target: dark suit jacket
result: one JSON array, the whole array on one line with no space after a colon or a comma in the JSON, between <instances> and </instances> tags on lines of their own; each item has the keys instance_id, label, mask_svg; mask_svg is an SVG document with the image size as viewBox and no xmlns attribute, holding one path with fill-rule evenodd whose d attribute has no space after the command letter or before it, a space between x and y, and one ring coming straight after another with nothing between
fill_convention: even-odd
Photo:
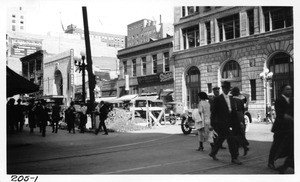
<instances>
[{"instance_id":1,"label":"dark suit jacket","mask_svg":"<svg viewBox=\"0 0 300 182\"><path fill-rule=\"evenodd\" d=\"M223 94L222 94L218 96L213 100L213 106L211 114L211 124L214 129L218 132L220 133L221 132L225 134L228 134L229 130L229 127L233 127L234 126L233 124L232 113L234 112L229 113L229 109L227 105L226 101ZM229 96L230 99L232 111L234 111L234 105L232 96Z\"/></svg>"},{"instance_id":2,"label":"dark suit jacket","mask_svg":"<svg viewBox=\"0 0 300 182\"><path fill-rule=\"evenodd\" d=\"M275 106L276 118L271 131L275 133L282 132L292 132L293 130L293 121L285 120L284 117L285 112L293 117L294 115L294 106L293 99L290 99L290 104L288 103L282 95L280 95L280 96L275 102Z\"/></svg>"}]
</instances>

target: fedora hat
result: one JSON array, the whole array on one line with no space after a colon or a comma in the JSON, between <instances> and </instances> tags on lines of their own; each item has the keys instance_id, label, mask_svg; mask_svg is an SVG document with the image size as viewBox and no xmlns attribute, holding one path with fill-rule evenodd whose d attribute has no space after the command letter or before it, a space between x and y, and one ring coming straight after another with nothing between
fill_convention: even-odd
<instances>
[{"instance_id":1,"label":"fedora hat","mask_svg":"<svg viewBox=\"0 0 300 182\"><path fill-rule=\"evenodd\" d=\"M213 86L213 90L219 90L221 88L217 86L215 86L214 88Z\"/></svg>"}]
</instances>

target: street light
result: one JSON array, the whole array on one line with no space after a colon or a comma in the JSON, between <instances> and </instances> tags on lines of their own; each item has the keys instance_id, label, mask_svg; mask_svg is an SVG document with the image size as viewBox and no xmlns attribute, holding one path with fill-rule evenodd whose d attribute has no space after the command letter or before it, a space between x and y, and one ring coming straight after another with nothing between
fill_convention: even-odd
<instances>
[{"instance_id":1,"label":"street light","mask_svg":"<svg viewBox=\"0 0 300 182\"><path fill-rule=\"evenodd\" d=\"M264 82L264 87L266 91L266 104L265 102L266 106L266 120L267 122L268 106L268 88L269 82L272 78L273 76L273 72L270 72L268 68L264 68L263 72L259 75L261 80Z\"/></svg>"},{"instance_id":2,"label":"street light","mask_svg":"<svg viewBox=\"0 0 300 182\"><path fill-rule=\"evenodd\" d=\"M86 94L85 85L85 69L87 68L87 64L85 62L85 52L83 51L80 52L81 58L82 59L75 59L75 67L76 65L78 69L75 70L79 70L79 74L82 70L82 101L85 105L85 98Z\"/></svg>"}]
</instances>

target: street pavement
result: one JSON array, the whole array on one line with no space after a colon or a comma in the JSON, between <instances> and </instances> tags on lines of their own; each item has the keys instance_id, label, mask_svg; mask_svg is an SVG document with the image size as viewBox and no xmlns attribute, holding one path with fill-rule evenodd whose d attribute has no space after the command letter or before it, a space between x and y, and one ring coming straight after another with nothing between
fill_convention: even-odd
<instances>
[{"instance_id":1,"label":"street pavement","mask_svg":"<svg viewBox=\"0 0 300 182\"><path fill-rule=\"evenodd\" d=\"M114 132L107 135L88 133L69 133L65 130L59 130L58 133L51 133L51 127L47 127L46 137L42 137L37 130L32 135L27 127L22 133L7 134L7 174L53 175L95 175L108 174L112 175L121 174L175 174L179 175L186 174L194 175L225 174L243 174L260 175L265 174L274 175L278 172L267 168L267 161L272 139L271 126L263 123L252 123L250 131L246 134L250 144L250 150L247 156L240 156L240 160L244 163L240 165L231 164L230 155L227 149L220 150L217 156L220 161L213 161L208 155L210 148L208 143L204 145L205 148L203 152L196 151L197 145L197 138L194 133L187 135L183 135L179 125L164 125L150 129L125 133L120 133ZM279 165L284 161L278 160L275 165ZM294 173L290 168L287 173ZM223 144L228 148L226 142ZM244 154L241 148L240 153Z\"/></svg>"}]
</instances>

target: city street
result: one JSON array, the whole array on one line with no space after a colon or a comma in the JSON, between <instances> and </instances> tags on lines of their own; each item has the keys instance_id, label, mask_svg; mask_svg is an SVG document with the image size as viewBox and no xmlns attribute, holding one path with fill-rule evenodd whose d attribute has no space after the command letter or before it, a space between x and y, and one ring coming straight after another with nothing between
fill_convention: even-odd
<instances>
[{"instance_id":1,"label":"city street","mask_svg":"<svg viewBox=\"0 0 300 182\"><path fill-rule=\"evenodd\" d=\"M106 136L101 133L97 135L93 133L69 133L65 130L61 130L56 134L51 132L49 126L45 138L37 132L30 134L27 127L22 133L17 133L8 135L7 142L7 173L10 174L115 174L276 174L276 172L267 168L267 163L268 153L271 145L272 135L270 131L271 125L260 123L253 123L247 137L250 143L250 150L247 156L241 156L240 159L244 165L235 165L231 164L228 149L219 151L218 155L219 161L213 161L208 155L210 149L208 144L205 144L205 149L201 152L195 150L197 147L197 139L194 134L186 135L182 135L179 124L173 125L168 125L147 130L128 133L110 133ZM243 154L241 148L239 153Z\"/></svg>"}]
</instances>

